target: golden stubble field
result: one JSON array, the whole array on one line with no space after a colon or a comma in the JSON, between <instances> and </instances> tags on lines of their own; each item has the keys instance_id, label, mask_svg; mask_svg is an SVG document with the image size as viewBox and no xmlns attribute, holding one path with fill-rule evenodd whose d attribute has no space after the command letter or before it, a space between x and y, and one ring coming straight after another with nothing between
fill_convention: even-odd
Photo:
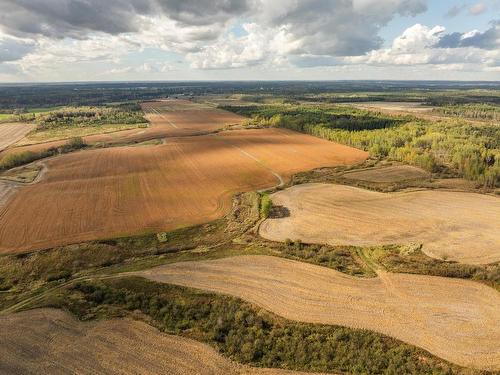
<instances>
[{"instance_id":1,"label":"golden stubble field","mask_svg":"<svg viewBox=\"0 0 500 375\"><path fill-rule=\"evenodd\" d=\"M162 266L133 274L156 281L197 288L232 295L256 304L285 318L304 322L339 325L376 331L425 349L437 356L459 365L481 369L500 370L500 295L494 289L472 281L417 275L382 273L376 278L368 279L355 278L327 268L286 259L266 256L239 256L217 260L184 262Z\"/></svg>"},{"instance_id":2,"label":"golden stubble field","mask_svg":"<svg viewBox=\"0 0 500 375\"><path fill-rule=\"evenodd\" d=\"M273 194L272 199L275 205L287 207L290 213L288 217L267 220L260 226L260 234L269 240L283 241L288 238L294 240L298 239L310 243L326 243L334 245L347 245L368 246L384 244L422 243L424 252L432 257L473 264L486 264L500 261L500 199L496 197L472 193L440 191L423 191L388 193L381 193L342 185L320 184L303 184Z\"/></svg>"},{"instance_id":3,"label":"golden stubble field","mask_svg":"<svg viewBox=\"0 0 500 375\"><path fill-rule=\"evenodd\" d=\"M158 231L165 231L209 221L224 215L230 207L232 195L238 192L260 189L279 185L294 172L318 167L358 163L368 157L365 152L287 130L275 129L260 129L221 132L217 134L167 138L161 145L134 147L130 146L82 151L56 157L45 161L47 171L40 182L20 189L0 210L0 253L27 251L96 239ZM151 129L169 128L171 124L153 122ZM185 108L182 112L185 116L194 116ZM214 109L216 120L220 117L219 111ZM196 113L209 111L193 109Z\"/></svg>"},{"instance_id":4,"label":"golden stubble field","mask_svg":"<svg viewBox=\"0 0 500 375\"><path fill-rule=\"evenodd\" d=\"M30 124L18 123L0 123L0 152L5 149L9 146L20 140L34 128L34 125Z\"/></svg>"},{"instance_id":5,"label":"golden stubble field","mask_svg":"<svg viewBox=\"0 0 500 375\"><path fill-rule=\"evenodd\" d=\"M6 374L144 374L195 375L305 375L301 372L253 368L236 364L223 357L207 345L185 338L164 334L144 323L130 320L113 320L83 323L78 321L63 311L48 309L38 309L0 317L0 373Z\"/></svg>"}]
</instances>

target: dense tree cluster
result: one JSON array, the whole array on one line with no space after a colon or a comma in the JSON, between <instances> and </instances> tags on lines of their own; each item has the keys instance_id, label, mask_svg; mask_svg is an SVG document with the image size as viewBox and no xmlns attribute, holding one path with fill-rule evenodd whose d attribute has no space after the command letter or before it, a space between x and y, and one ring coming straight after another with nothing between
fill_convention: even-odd
<instances>
[{"instance_id":1,"label":"dense tree cluster","mask_svg":"<svg viewBox=\"0 0 500 375\"><path fill-rule=\"evenodd\" d=\"M101 315L107 309L114 314L124 314L128 311L139 311L153 319L157 326L167 332L192 336L207 342L216 347L220 352L236 361L257 366L302 370L344 372L355 374L377 373L396 374L437 374L452 373L454 367L439 360L424 351L385 336L368 331L334 326L308 324L286 321L235 298L192 290L187 288L151 282L140 278L129 278L98 282L88 282L76 284L72 295L64 299L70 310L81 317L89 316L98 311Z\"/></svg>"},{"instance_id":2,"label":"dense tree cluster","mask_svg":"<svg viewBox=\"0 0 500 375\"><path fill-rule=\"evenodd\" d=\"M133 124L146 123L139 105L120 105L122 106L100 107L69 107L49 112L36 115L35 120L38 125L38 129L42 130L59 128L64 127L88 127L112 124Z\"/></svg>"},{"instance_id":3,"label":"dense tree cluster","mask_svg":"<svg viewBox=\"0 0 500 375\"><path fill-rule=\"evenodd\" d=\"M500 120L500 106L485 104L465 104L463 105L456 105L437 107L433 109L433 111L446 116L453 116L467 118L471 119L494 120Z\"/></svg>"},{"instance_id":4,"label":"dense tree cluster","mask_svg":"<svg viewBox=\"0 0 500 375\"><path fill-rule=\"evenodd\" d=\"M437 172L442 169L452 169L467 179L480 182L488 187L500 187L500 127L488 125L473 125L460 120L433 122L407 117L397 117L350 108L336 107L299 108L291 106L247 106L245 107L226 107L224 108L248 116L252 116L252 123L267 126L284 127L369 151L372 156L380 158L389 158L421 167L430 172Z\"/></svg>"}]
</instances>

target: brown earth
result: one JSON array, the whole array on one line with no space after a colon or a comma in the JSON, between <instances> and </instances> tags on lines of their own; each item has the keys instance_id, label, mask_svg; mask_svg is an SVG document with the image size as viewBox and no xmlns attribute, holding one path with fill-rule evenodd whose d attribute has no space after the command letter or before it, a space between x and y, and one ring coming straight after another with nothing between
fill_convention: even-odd
<instances>
[{"instance_id":1,"label":"brown earth","mask_svg":"<svg viewBox=\"0 0 500 375\"><path fill-rule=\"evenodd\" d=\"M265 238L277 241L283 241L288 238L294 240L299 239L308 243L327 243L333 245L348 245L367 246L387 244L422 243L424 252L430 256L473 264L486 264L500 261L500 200L496 197L472 193L437 191L423 191L388 193L382 193L341 185L319 184L305 184L292 187L274 194L272 198L274 204L288 208L291 216L267 220L260 226L260 234Z\"/></svg>"},{"instance_id":2,"label":"brown earth","mask_svg":"<svg viewBox=\"0 0 500 375\"><path fill-rule=\"evenodd\" d=\"M190 339L164 334L144 323L130 320L112 320L86 323L78 321L66 313L59 310L47 309L39 309L0 317L0 374L123 374L218 375L222 374L235 375L299 375L304 373L271 369L260 369L236 364L223 357L209 346Z\"/></svg>"},{"instance_id":3,"label":"brown earth","mask_svg":"<svg viewBox=\"0 0 500 375\"><path fill-rule=\"evenodd\" d=\"M188 137L168 138L163 145L138 147L118 147L77 152L48 159L45 163L48 170L43 180L34 185L23 188L0 211L0 253L28 251L95 239L157 231L165 231L209 221L224 215L229 209L232 195L237 192L254 190L278 185L293 172L318 167L361 162L368 156L365 152L287 130L271 129L258 129Z\"/></svg>"},{"instance_id":4,"label":"brown earth","mask_svg":"<svg viewBox=\"0 0 500 375\"><path fill-rule=\"evenodd\" d=\"M419 168L406 165L397 165L388 167L369 169L343 173L343 177L351 179L365 181L381 183L385 183L398 182L410 180L429 178L429 173Z\"/></svg>"},{"instance_id":5,"label":"brown earth","mask_svg":"<svg viewBox=\"0 0 500 375\"><path fill-rule=\"evenodd\" d=\"M139 128L83 137L87 144L109 143L114 144L140 142L158 138L203 134L215 131L229 125L242 123L246 118L233 113L212 108L186 100L163 100L165 101L147 102L143 103L142 107L151 125L147 128ZM64 145L66 140L60 140L16 147L11 148L0 153L0 158L8 154L17 153L28 151L37 152Z\"/></svg>"},{"instance_id":6,"label":"brown earth","mask_svg":"<svg viewBox=\"0 0 500 375\"><path fill-rule=\"evenodd\" d=\"M0 123L0 151L4 150L9 146L20 140L34 128L34 125L30 124L18 123Z\"/></svg>"},{"instance_id":7,"label":"brown earth","mask_svg":"<svg viewBox=\"0 0 500 375\"><path fill-rule=\"evenodd\" d=\"M422 348L444 359L462 366L483 369L500 370L500 294L492 288L470 281L418 275L382 273L375 279L355 278L328 268L276 257L262 256L238 256L217 260L179 263L162 266L134 274L156 281L203 289L235 296L256 304L285 318L304 322L339 325L376 331Z\"/></svg>"}]
</instances>

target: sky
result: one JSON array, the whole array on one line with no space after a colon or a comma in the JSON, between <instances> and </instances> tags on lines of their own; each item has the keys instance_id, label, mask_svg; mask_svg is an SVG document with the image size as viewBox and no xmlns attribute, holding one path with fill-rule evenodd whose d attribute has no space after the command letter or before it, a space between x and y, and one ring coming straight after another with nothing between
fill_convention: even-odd
<instances>
[{"instance_id":1,"label":"sky","mask_svg":"<svg viewBox=\"0 0 500 375\"><path fill-rule=\"evenodd\" d=\"M341 80L345 79L446 80L500 80L500 0L162 0L0 0L0 82L128 81L137 80Z\"/></svg>"}]
</instances>

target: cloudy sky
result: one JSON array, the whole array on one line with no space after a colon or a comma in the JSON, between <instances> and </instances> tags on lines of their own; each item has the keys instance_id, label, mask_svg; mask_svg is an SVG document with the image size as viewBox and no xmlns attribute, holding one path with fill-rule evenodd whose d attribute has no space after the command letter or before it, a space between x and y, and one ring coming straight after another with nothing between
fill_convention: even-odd
<instances>
[{"instance_id":1,"label":"cloudy sky","mask_svg":"<svg viewBox=\"0 0 500 375\"><path fill-rule=\"evenodd\" d=\"M167 80L332 79L417 79L500 80L500 0L181 0L0 0L0 82L127 80Z\"/></svg>"}]
</instances>

